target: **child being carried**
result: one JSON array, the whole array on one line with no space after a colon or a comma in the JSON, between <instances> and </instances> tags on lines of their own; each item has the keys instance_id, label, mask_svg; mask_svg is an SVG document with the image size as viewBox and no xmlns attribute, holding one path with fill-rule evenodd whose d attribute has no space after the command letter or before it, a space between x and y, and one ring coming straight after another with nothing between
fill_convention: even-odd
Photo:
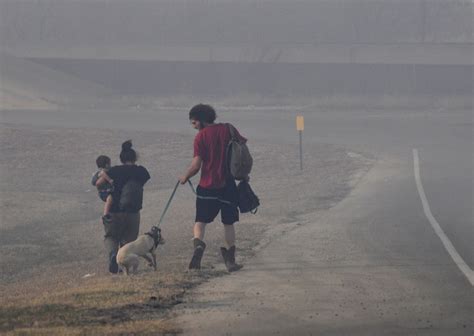
<instances>
[{"instance_id":1,"label":"child being carried","mask_svg":"<svg viewBox=\"0 0 474 336\"><path fill-rule=\"evenodd\" d=\"M105 202L103 214L102 219L103 223L109 223L111 219L110 212L113 200L112 197L112 193L114 189L113 184L113 180L107 175L107 171L111 168L111 160L108 156L100 155L96 160L96 164L99 169L93 176L91 181L92 185L97 187L99 196L101 200ZM103 183L97 186L97 181L100 179L105 179L107 183Z\"/></svg>"}]
</instances>

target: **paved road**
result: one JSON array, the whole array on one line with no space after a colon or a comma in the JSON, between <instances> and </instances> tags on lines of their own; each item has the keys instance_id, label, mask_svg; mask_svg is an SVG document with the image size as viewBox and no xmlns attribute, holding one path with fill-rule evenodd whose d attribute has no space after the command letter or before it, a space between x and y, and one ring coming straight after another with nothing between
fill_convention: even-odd
<instances>
[{"instance_id":1,"label":"paved road","mask_svg":"<svg viewBox=\"0 0 474 336\"><path fill-rule=\"evenodd\" d=\"M268 246L240 272L203 285L177 311L179 323L188 335L444 335L472 335L473 290L470 285L445 251L425 217L411 177L411 167L397 160L380 160L378 164L350 196L319 218L304 218L299 226L285 234L276 236Z\"/></svg>"},{"instance_id":2,"label":"paved road","mask_svg":"<svg viewBox=\"0 0 474 336\"><path fill-rule=\"evenodd\" d=\"M471 271L474 267L473 186L473 111L451 111L444 109L424 112L366 111L341 112L335 111L312 111L305 109L304 144L320 142L343 145L377 155L378 164L349 197L319 219L309 218L296 229L272 242L238 274L216 280L200 288L191 302L181 309L183 326L190 334L243 335L287 334L370 335L473 335L474 288L455 263L433 228L422 206L419 189L415 181L413 149L419 150L421 182L432 213L444 233ZM178 111L123 113L110 114L35 112L1 112L1 122L79 127L99 127L162 130L193 134L184 111ZM279 143L295 143L296 151L298 138L294 126L294 113L282 110L250 111L222 111L218 114L224 119L237 123L250 139Z\"/></svg>"},{"instance_id":3,"label":"paved road","mask_svg":"<svg viewBox=\"0 0 474 336\"><path fill-rule=\"evenodd\" d=\"M305 141L341 144L375 153L378 157L378 163L351 195L320 218L307 218L299 227L273 240L242 272L204 285L177 312L179 321L189 335L470 335L474 334L473 317L474 303L473 280L473 153L472 112L431 111L425 113L389 114L364 112L321 114L307 114ZM272 126L256 123L273 130L280 140L289 134L279 127L277 114L272 114ZM437 234L421 201L422 192L442 232ZM459 254L465 262L464 272L453 260L452 254ZM441 240L442 235L452 243L453 248L448 252ZM421 191L415 180L415 169L421 173ZM419 165L414 166L414 148L419 156ZM268 136L260 131L252 135L263 137Z\"/></svg>"},{"instance_id":4,"label":"paved road","mask_svg":"<svg viewBox=\"0 0 474 336\"><path fill-rule=\"evenodd\" d=\"M466 262L474 269L474 246L472 242L474 235L473 197L474 179L474 164L473 111L460 111L438 110L423 112L389 112L367 111L319 113L304 112L305 120L304 143L319 142L344 145L357 149L370 152L382 158L389 157L398 159L412 167L411 182L415 184L412 153L414 148L419 150L421 179L433 214ZM298 138L294 129L288 130L287 124L294 123L293 116L289 117L286 112L280 112L267 118L266 123L260 115L244 123L244 129L253 131L252 136L259 139L276 138L272 141L297 142ZM259 130L251 125L256 125L264 125Z\"/></svg>"}]
</instances>

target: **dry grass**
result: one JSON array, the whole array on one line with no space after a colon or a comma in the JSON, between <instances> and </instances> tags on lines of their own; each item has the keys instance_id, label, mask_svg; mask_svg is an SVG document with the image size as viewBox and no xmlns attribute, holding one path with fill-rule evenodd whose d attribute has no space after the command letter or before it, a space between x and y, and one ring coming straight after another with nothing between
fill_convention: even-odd
<instances>
[{"instance_id":1,"label":"dry grass","mask_svg":"<svg viewBox=\"0 0 474 336\"><path fill-rule=\"evenodd\" d=\"M217 276L224 273L212 271L199 272L201 273L160 274L152 272L130 277L123 276L105 277L97 277L78 287L32 299L28 302L6 304L0 308L0 332L9 335L159 335L174 335L180 333L179 327L170 322L167 316L170 308L177 304L182 302L182 298L187 290L211 277Z\"/></svg>"},{"instance_id":2,"label":"dry grass","mask_svg":"<svg viewBox=\"0 0 474 336\"><path fill-rule=\"evenodd\" d=\"M198 274L184 272L192 252L191 234L195 197L188 188L180 188L167 214L163 228L166 244L158 248L158 272L153 272L142 265L137 276L129 277L108 275L103 241L103 230L99 215L103 205L89 184L96 156L104 153L114 157L125 139L133 139L140 155L140 163L149 169L152 179L147 185L141 221L141 233L157 222L174 186L178 171L187 166L192 155L192 136L171 133L77 128L73 129L2 125L0 139L4 159L0 165L0 278L0 334L23 335L116 335L177 334L181 330L167 319L170 308L179 303L188 289L212 277L221 275L224 269L219 249L222 239L222 231L216 222L206 233L207 248L202 271ZM245 259L251 257L270 226L274 233L285 229L286 223L295 222L303 214L329 208L347 195L354 175L370 168L370 161L349 156L346 149L324 144L307 146L307 170L301 172L295 168L292 145L256 143L251 146L255 163L252 186L261 199L263 205L256 216L246 215L238 225L238 260L245 264ZM86 273L96 276L83 278Z\"/></svg>"}]
</instances>

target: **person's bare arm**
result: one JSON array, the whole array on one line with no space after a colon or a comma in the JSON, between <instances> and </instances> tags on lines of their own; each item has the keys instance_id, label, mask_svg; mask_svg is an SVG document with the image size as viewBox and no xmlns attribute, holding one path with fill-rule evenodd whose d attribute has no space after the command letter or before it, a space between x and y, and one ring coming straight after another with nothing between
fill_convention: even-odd
<instances>
[{"instance_id":1,"label":"person's bare arm","mask_svg":"<svg viewBox=\"0 0 474 336\"><path fill-rule=\"evenodd\" d=\"M107 172L102 171L99 176L99 178L96 183L96 187L98 187L103 184L108 182L109 184L113 184L113 180L105 173Z\"/></svg>"},{"instance_id":2,"label":"person's bare arm","mask_svg":"<svg viewBox=\"0 0 474 336\"><path fill-rule=\"evenodd\" d=\"M184 175L179 178L179 180L181 184L185 184L189 179L198 173L201 168L202 162L202 161L201 157L197 156L195 156L192 161L190 166Z\"/></svg>"}]
</instances>

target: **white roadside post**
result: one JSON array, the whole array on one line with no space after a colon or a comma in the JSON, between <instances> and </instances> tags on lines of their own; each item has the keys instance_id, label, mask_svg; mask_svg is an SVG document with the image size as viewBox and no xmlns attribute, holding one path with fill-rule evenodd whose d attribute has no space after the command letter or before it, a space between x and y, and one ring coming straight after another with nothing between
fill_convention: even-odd
<instances>
[{"instance_id":1,"label":"white roadside post","mask_svg":"<svg viewBox=\"0 0 474 336\"><path fill-rule=\"evenodd\" d=\"M302 135L304 128L304 117L302 116L297 116L296 119L296 126L297 130L299 133L299 139L300 157L300 168L301 170L303 169L303 165L302 146Z\"/></svg>"}]
</instances>

